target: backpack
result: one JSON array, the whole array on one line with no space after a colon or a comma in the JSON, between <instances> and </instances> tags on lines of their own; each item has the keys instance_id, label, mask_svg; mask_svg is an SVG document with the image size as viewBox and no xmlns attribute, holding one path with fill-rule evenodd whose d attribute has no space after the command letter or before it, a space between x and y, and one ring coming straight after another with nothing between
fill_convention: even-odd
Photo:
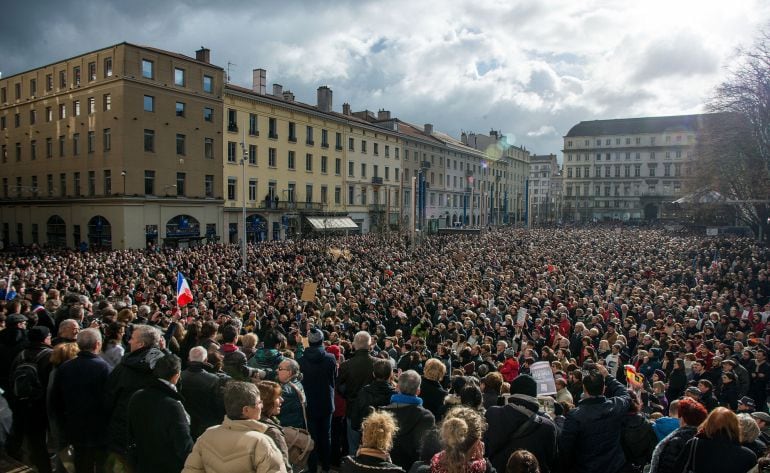
<instances>
[{"instance_id":1,"label":"backpack","mask_svg":"<svg viewBox=\"0 0 770 473\"><path fill-rule=\"evenodd\" d=\"M48 349L44 349L31 360L27 357L27 350L23 350L19 356L19 363L12 372L10 379L10 384L13 395L17 400L26 401L40 400L45 398L46 388L42 384L38 371L38 364L43 357L49 355L52 350Z\"/></svg>"}]
</instances>

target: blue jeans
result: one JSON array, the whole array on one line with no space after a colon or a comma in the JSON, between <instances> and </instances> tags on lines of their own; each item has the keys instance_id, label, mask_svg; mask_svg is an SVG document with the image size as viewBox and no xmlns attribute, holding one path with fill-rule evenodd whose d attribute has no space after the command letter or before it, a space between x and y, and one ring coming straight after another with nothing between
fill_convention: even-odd
<instances>
[{"instance_id":1,"label":"blue jeans","mask_svg":"<svg viewBox=\"0 0 770 473\"><path fill-rule=\"evenodd\" d=\"M347 418L347 429L348 451L348 455L356 455L360 441L361 436L360 432L353 429L350 418Z\"/></svg>"}]
</instances>

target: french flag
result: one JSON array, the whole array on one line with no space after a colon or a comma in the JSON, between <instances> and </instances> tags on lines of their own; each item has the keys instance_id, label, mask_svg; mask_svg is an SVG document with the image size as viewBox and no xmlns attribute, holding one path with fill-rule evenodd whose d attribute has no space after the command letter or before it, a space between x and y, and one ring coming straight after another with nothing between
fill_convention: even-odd
<instances>
[{"instance_id":1,"label":"french flag","mask_svg":"<svg viewBox=\"0 0 770 473\"><path fill-rule=\"evenodd\" d=\"M189 303L193 301L193 296L188 282L181 272L178 272L177 281L177 303L178 307L183 307Z\"/></svg>"},{"instance_id":2,"label":"french flag","mask_svg":"<svg viewBox=\"0 0 770 473\"><path fill-rule=\"evenodd\" d=\"M97 279L96 285L94 291L95 294L101 294L101 292L102 288L100 279Z\"/></svg>"}]
</instances>

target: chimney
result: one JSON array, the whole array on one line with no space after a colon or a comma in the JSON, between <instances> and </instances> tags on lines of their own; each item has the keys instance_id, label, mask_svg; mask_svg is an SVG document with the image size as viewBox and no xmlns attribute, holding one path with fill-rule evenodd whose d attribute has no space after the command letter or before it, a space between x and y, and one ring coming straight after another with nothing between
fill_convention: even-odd
<instances>
[{"instance_id":1,"label":"chimney","mask_svg":"<svg viewBox=\"0 0 770 473\"><path fill-rule=\"evenodd\" d=\"M433 125L431 124L425 124L424 126L424 130L425 134L432 135L433 133Z\"/></svg>"},{"instance_id":2,"label":"chimney","mask_svg":"<svg viewBox=\"0 0 770 473\"><path fill-rule=\"evenodd\" d=\"M467 134L463 131L461 134L461 143L465 144L466 146L468 143L468 138Z\"/></svg>"},{"instance_id":3,"label":"chimney","mask_svg":"<svg viewBox=\"0 0 770 473\"><path fill-rule=\"evenodd\" d=\"M207 63L210 63L210 49L201 46L201 49L197 50L196 53L196 60Z\"/></svg>"},{"instance_id":4,"label":"chimney","mask_svg":"<svg viewBox=\"0 0 770 473\"><path fill-rule=\"evenodd\" d=\"M259 94L264 95L266 94L266 70L261 68L257 69L253 69L253 82L252 91Z\"/></svg>"},{"instance_id":5,"label":"chimney","mask_svg":"<svg viewBox=\"0 0 770 473\"><path fill-rule=\"evenodd\" d=\"M383 109L378 111L377 118L379 120L390 120L391 116L390 111L387 111Z\"/></svg>"},{"instance_id":6,"label":"chimney","mask_svg":"<svg viewBox=\"0 0 770 473\"><path fill-rule=\"evenodd\" d=\"M273 91L272 95L276 97L281 98L283 94L283 90L282 85L275 83L273 85Z\"/></svg>"},{"instance_id":7,"label":"chimney","mask_svg":"<svg viewBox=\"0 0 770 473\"><path fill-rule=\"evenodd\" d=\"M284 92L283 93L283 99L288 102L293 102L295 98L294 94L290 91L288 90Z\"/></svg>"},{"instance_id":8,"label":"chimney","mask_svg":"<svg viewBox=\"0 0 770 473\"><path fill-rule=\"evenodd\" d=\"M326 86L322 86L317 89L317 108L322 111L327 113L332 111L332 90Z\"/></svg>"},{"instance_id":9,"label":"chimney","mask_svg":"<svg viewBox=\"0 0 770 473\"><path fill-rule=\"evenodd\" d=\"M351 114L351 107L349 103L343 103L343 115L350 116Z\"/></svg>"}]
</instances>

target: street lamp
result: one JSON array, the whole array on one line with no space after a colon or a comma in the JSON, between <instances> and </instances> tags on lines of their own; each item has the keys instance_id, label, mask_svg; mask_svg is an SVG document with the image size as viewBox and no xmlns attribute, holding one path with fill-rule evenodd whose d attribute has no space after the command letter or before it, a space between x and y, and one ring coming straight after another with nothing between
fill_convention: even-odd
<instances>
[{"instance_id":1,"label":"street lamp","mask_svg":"<svg viewBox=\"0 0 770 473\"><path fill-rule=\"evenodd\" d=\"M240 162L242 169L243 194L242 209L242 220L243 224L242 228L241 257L242 255L241 268L242 274L245 274L246 268L246 241L247 237L246 226L246 209L247 189L246 174L245 172L248 155L245 143L245 128L244 130L244 136L241 142L242 150L242 157Z\"/></svg>"},{"instance_id":2,"label":"street lamp","mask_svg":"<svg viewBox=\"0 0 770 473\"><path fill-rule=\"evenodd\" d=\"M122 170L121 173L121 174L123 181L123 194L125 197L126 193L126 176L127 174L126 170Z\"/></svg>"}]
</instances>

